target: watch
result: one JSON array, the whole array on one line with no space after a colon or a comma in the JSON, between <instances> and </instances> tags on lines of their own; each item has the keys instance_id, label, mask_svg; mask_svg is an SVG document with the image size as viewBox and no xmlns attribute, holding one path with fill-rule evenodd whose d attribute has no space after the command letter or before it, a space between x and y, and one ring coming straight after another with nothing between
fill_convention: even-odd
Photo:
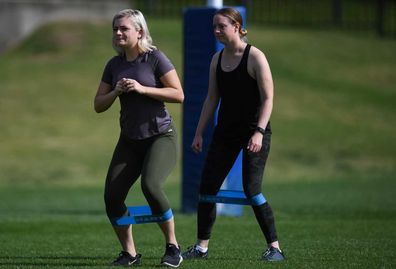
<instances>
[{"instance_id":1,"label":"watch","mask_svg":"<svg viewBox=\"0 0 396 269\"><path fill-rule=\"evenodd\" d=\"M262 127L257 126L255 130L259 132L264 135L265 133L265 129L261 128Z\"/></svg>"}]
</instances>

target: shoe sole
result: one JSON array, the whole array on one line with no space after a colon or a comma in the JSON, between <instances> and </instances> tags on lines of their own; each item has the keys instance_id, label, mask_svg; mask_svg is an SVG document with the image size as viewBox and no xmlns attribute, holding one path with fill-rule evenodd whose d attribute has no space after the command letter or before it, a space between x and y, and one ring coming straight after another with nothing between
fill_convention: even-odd
<instances>
[{"instance_id":1,"label":"shoe sole","mask_svg":"<svg viewBox=\"0 0 396 269\"><path fill-rule=\"evenodd\" d=\"M183 255L181 256L185 259L183 260L187 260L202 259L208 259L209 255L208 257L208 253L207 255L203 256L187 257L189 256L185 257Z\"/></svg>"},{"instance_id":2,"label":"shoe sole","mask_svg":"<svg viewBox=\"0 0 396 269\"><path fill-rule=\"evenodd\" d=\"M282 258L270 259L262 258L264 261L269 262L278 262L286 260L285 259L285 257L280 257Z\"/></svg>"},{"instance_id":3,"label":"shoe sole","mask_svg":"<svg viewBox=\"0 0 396 269\"><path fill-rule=\"evenodd\" d=\"M182 256L184 260L188 260L203 259L208 259L209 256L207 252L206 252L204 256L200 256L188 257L188 254L187 256L186 254L187 257L186 257L182 255Z\"/></svg>"},{"instance_id":4,"label":"shoe sole","mask_svg":"<svg viewBox=\"0 0 396 269\"><path fill-rule=\"evenodd\" d=\"M112 263L108 265L110 266L115 267L127 267L140 266L141 264L141 260L139 259L140 260L136 260L127 264L116 264Z\"/></svg>"}]
</instances>

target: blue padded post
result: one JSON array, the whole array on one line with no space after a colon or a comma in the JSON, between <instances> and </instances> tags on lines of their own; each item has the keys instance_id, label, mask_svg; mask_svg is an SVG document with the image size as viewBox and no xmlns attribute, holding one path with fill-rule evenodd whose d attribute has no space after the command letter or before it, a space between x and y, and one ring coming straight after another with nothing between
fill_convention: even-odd
<instances>
[{"instance_id":1,"label":"blue padded post","mask_svg":"<svg viewBox=\"0 0 396 269\"><path fill-rule=\"evenodd\" d=\"M184 73L184 91L185 99L183 103L183 143L182 190L182 212L187 213L195 213L198 205L198 197L201 173L207 152L207 146L213 133L215 125L215 121L211 120L207 125L204 135L205 144L202 153L197 155L191 149L191 144L193 140L203 103L206 97L209 81L209 69L211 60L214 53L220 49L220 44L215 38L213 32L213 17L217 9L215 8L189 8L184 10L183 18L184 22L183 33L184 38L183 47L184 55L183 59Z\"/></svg>"},{"instance_id":2,"label":"blue padded post","mask_svg":"<svg viewBox=\"0 0 396 269\"><path fill-rule=\"evenodd\" d=\"M204 146L201 154L195 154L191 149L191 144L195 135L195 131L203 104L206 97L209 81L209 69L212 56L218 51L223 48L222 44L216 40L213 31L213 16L218 9L210 7L204 7L200 8L188 8L184 10L183 17L183 41L184 60L183 64L184 68L184 91L185 99L183 103L183 130L182 153L183 157L182 174L182 200L181 209L183 213L196 213L199 199L198 195L201 175L209 144L216 124L216 120L211 120L207 125L204 135ZM246 26L246 11L244 7L235 7L241 14ZM237 163L235 173L239 175L241 170L241 163ZM233 178L230 173L227 178Z\"/></svg>"}]
</instances>

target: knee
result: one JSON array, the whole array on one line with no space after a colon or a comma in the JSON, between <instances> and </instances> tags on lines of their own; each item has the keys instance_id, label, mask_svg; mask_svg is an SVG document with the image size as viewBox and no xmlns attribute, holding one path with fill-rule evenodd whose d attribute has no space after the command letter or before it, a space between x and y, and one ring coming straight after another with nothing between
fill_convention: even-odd
<instances>
[{"instance_id":1,"label":"knee","mask_svg":"<svg viewBox=\"0 0 396 269\"><path fill-rule=\"evenodd\" d=\"M262 205L266 203L266 199L262 193L262 192L256 190L256 191L244 189L244 193L245 195L250 201L253 206L258 206Z\"/></svg>"},{"instance_id":2,"label":"knee","mask_svg":"<svg viewBox=\"0 0 396 269\"><path fill-rule=\"evenodd\" d=\"M144 183L142 182L141 188L144 196L150 205L156 207L157 204L160 204L166 202L166 196L163 189L162 184L152 183Z\"/></svg>"},{"instance_id":3,"label":"knee","mask_svg":"<svg viewBox=\"0 0 396 269\"><path fill-rule=\"evenodd\" d=\"M111 219L111 218L123 216L127 210L123 200L119 198L121 197L120 196L115 194L116 193L109 192L105 192L104 197L105 207L107 216Z\"/></svg>"},{"instance_id":4,"label":"knee","mask_svg":"<svg viewBox=\"0 0 396 269\"><path fill-rule=\"evenodd\" d=\"M112 205L116 204L115 198L114 200L113 197L114 196L107 194L104 195L104 200L106 208L111 208L112 206Z\"/></svg>"},{"instance_id":5,"label":"knee","mask_svg":"<svg viewBox=\"0 0 396 269\"><path fill-rule=\"evenodd\" d=\"M156 184L151 184L146 182L142 182L141 187L143 193L146 198L148 198L155 197L159 191L162 191L162 187L160 185Z\"/></svg>"},{"instance_id":6,"label":"knee","mask_svg":"<svg viewBox=\"0 0 396 269\"><path fill-rule=\"evenodd\" d=\"M261 182L257 180L253 181L253 180L248 183L247 179L246 181L245 179L243 182L243 188L244 192L247 197L251 197L259 193L261 193Z\"/></svg>"}]
</instances>

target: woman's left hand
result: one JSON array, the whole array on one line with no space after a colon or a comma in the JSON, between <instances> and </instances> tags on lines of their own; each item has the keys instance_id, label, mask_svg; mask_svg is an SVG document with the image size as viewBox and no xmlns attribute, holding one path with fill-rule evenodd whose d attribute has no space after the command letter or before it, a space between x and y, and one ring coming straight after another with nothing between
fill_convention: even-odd
<instances>
[{"instance_id":1,"label":"woman's left hand","mask_svg":"<svg viewBox=\"0 0 396 269\"><path fill-rule=\"evenodd\" d=\"M146 91L144 86L143 86L137 81L133 79L125 79L124 82L124 86L127 90L127 92L136 92L140 94L145 94Z\"/></svg>"},{"instance_id":2,"label":"woman's left hand","mask_svg":"<svg viewBox=\"0 0 396 269\"><path fill-rule=\"evenodd\" d=\"M251 152L253 152L255 153L260 151L262 146L262 142L263 136L261 133L257 132L256 131L250 139L248 143L247 149Z\"/></svg>"}]
</instances>

